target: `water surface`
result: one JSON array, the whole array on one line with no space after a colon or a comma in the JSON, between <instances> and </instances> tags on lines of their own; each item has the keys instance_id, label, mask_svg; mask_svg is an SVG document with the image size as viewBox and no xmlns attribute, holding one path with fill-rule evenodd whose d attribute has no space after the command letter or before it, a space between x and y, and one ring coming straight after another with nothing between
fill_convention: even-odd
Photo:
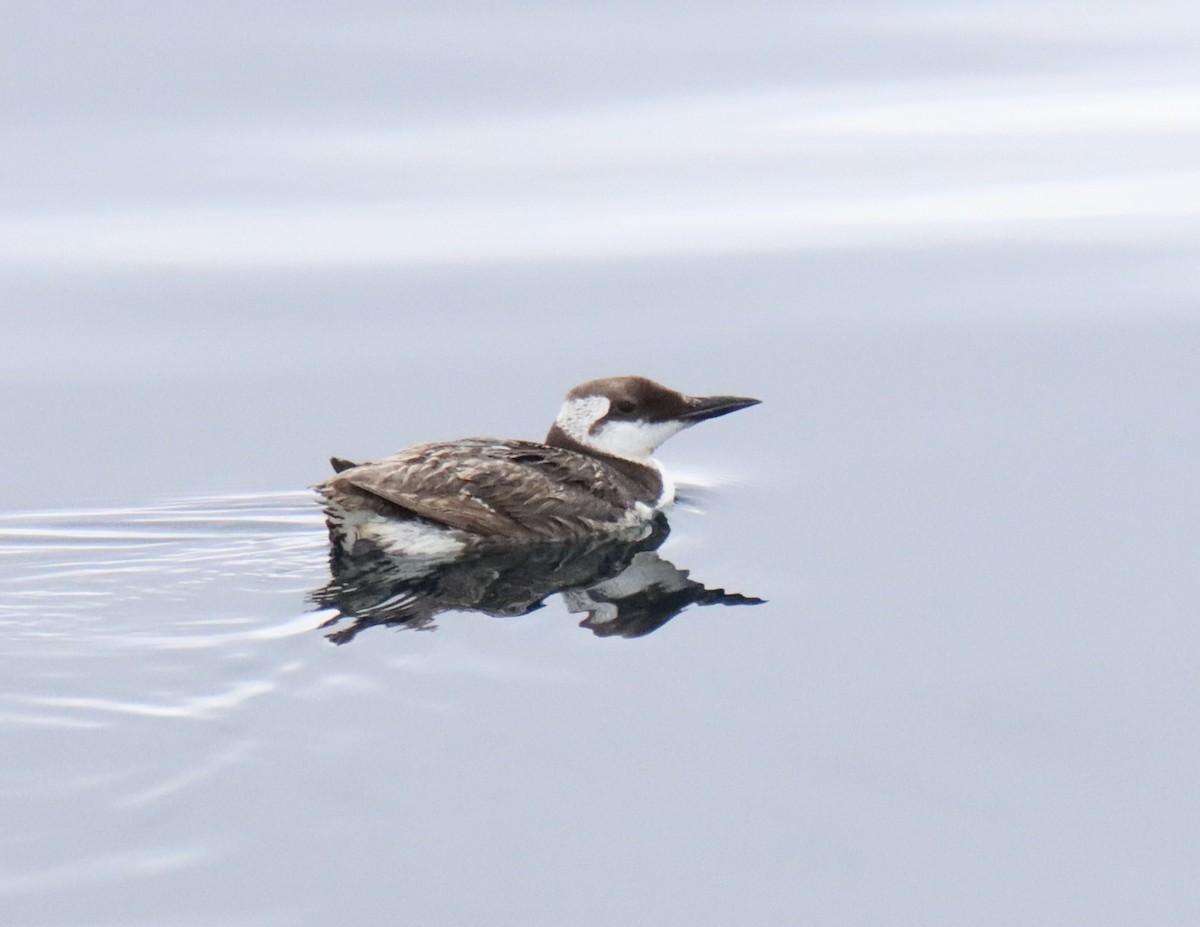
<instances>
[{"instance_id":1,"label":"water surface","mask_svg":"<svg viewBox=\"0 0 1200 927\"><path fill-rule=\"evenodd\" d=\"M1195 22L1190 6L1161 1L1137 10L1078 4L783 9L543 8L532 21L501 5L464 13L391 5L208 6L202 16L131 2L100 12L42 4L18 16L0 61L24 92L2 103L12 130L0 183L0 397L0 729L0 920L12 925L395 924L1193 923L1200 912L1196 651L1199 418ZM417 441L476 435L540 438L571 385L628 371L692 392L759 396L765 404L675 437L660 455L694 489L659 552L699 582L768 601L753 607L693 607L641 638L593 635L559 597L523 617L446 611L431 630L373 627L337 647L311 594L329 582L323 522L307 486L324 477L329 454L370 459Z\"/></svg>"}]
</instances>

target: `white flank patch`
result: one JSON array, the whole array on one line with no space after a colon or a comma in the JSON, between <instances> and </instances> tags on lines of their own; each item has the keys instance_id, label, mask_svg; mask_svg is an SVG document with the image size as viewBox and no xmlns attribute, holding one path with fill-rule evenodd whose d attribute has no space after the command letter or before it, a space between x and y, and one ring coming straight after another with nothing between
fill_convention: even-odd
<instances>
[{"instance_id":1,"label":"white flank patch","mask_svg":"<svg viewBox=\"0 0 1200 927\"><path fill-rule=\"evenodd\" d=\"M462 552L467 545L453 529L441 528L430 524L404 520L390 519L374 513L357 511L347 511L331 499L330 513L345 534L345 547L350 548L360 539L373 543L391 554L427 558L443 558L452 557Z\"/></svg>"},{"instance_id":2,"label":"white flank patch","mask_svg":"<svg viewBox=\"0 0 1200 927\"><path fill-rule=\"evenodd\" d=\"M452 557L462 552L466 546L465 542L454 535L453 530L407 521L386 520L364 526L359 535L373 541L390 553L418 557Z\"/></svg>"}]
</instances>

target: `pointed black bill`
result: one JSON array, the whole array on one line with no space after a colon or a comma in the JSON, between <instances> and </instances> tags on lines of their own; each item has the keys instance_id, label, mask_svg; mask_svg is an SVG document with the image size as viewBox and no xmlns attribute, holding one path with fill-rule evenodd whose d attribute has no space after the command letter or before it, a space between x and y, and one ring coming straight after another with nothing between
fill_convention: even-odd
<instances>
[{"instance_id":1,"label":"pointed black bill","mask_svg":"<svg viewBox=\"0 0 1200 927\"><path fill-rule=\"evenodd\" d=\"M727 396L718 396L714 397L689 397L687 401L689 408L679 418L690 423L694 423L723 415L758 404L760 400L751 398Z\"/></svg>"}]
</instances>

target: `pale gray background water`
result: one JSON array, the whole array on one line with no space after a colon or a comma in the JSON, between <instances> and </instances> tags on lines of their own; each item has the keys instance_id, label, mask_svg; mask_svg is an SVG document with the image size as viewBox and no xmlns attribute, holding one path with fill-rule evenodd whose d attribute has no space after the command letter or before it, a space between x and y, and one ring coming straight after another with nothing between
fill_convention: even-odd
<instances>
[{"instance_id":1,"label":"pale gray background water","mask_svg":"<svg viewBox=\"0 0 1200 927\"><path fill-rule=\"evenodd\" d=\"M1196 689L1200 238L1200 23L1193 3L518 5L44 3L7 6L0 46L4 140L0 147L0 743L0 921L7 925L338 924L1195 924L1200 917L1200 697ZM771 600L758 608L692 610L640 641L594 639L558 602L522 620L448 615L434 634L372 630L343 648L326 643L303 596L324 580L322 527L304 487L323 475L327 455L374 456L418 440L474 434L538 437L575 381L618 372L642 372L689 391L758 395L765 404L675 438L661 457L710 492L676 517L664 553L708 583Z\"/></svg>"}]
</instances>

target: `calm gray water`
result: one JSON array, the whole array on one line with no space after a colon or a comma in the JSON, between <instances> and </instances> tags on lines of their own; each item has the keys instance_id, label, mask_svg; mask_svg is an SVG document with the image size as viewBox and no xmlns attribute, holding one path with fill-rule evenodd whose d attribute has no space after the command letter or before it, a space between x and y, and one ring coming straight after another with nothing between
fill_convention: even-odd
<instances>
[{"instance_id":1,"label":"calm gray water","mask_svg":"<svg viewBox=\"0 0 1200 927\"><path fill-rule=\"evenodd\" d=\"M1135 8L1091 3L792 6L516 5L40 3L9 11L0 50L6 140L0 160L0 660L0 922L15 927L388 924L637 925L1195 924L1200 917L1200 691L1196 688L1200 490L1200 86L1193 5L1161 0ZM575 382L628 371L692 392L758 395L764 405L696 427L659 454L691 491L659 553L705 585L768 600L757 606L692 607L645 637L596 636L559 596L525 617L446 611L431 630L372 628L336 647L311 596L329 580L324 527L310 492L331 454L370 459L416 441L477 435L539 438Z\"/></svg>"}]
</instances>

